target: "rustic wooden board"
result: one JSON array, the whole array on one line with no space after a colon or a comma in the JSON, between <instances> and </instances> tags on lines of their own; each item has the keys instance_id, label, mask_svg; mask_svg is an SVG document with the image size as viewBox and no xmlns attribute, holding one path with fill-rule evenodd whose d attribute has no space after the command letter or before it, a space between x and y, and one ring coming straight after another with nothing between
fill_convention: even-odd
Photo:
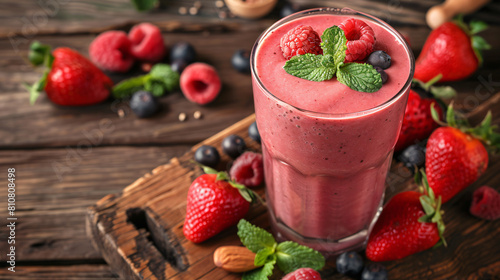
<instances>
[{"instance_id":1,"label":"rustic wooden board","mask_svg":"<svg viewBox=\"0 0 500 280\"><path fill-rule=\"evenodd\" d=\"M173 158L169 164L160 166L125 188L121 194L107 196L88 209L87 222L87 231L105 259L123 279L239 279L242 275L229 273L213 266L212 253L219 246L240 244L234 226L202 244L195 244L185 239L182 232L188 188L193 179L203 172L191 162L194 150L202 144L219 147L223 138L230 134L236 134L245 138L251 149L258 150L259 146L248 137L247 128L255 120L252 115L210 138L195 146L186 154L179 158ZM486 173L478 182L446 204L444 209L447 213L445 220L448 224L445 235L450 247L432 250L411 256L403 260L385 263L393 280L404 276L408 279L447 279L455 275L488 279L484 277L500 274L500 247L492 246L500 233L500 221L488 222L477 219L468 214L467 208L470 203L471 190L485 183L499 188L500 174L495 171ZM393 164L388 179L387 198L402 190L416 188L411 182L411 174L399 164ZM269 229L267 211L263 205L258 204L252 207L246 218L265 229ZM323 279L343 279L335 271L331 260L322 272ZM496 158L491 158L490 170L498 170L500 163ZM492 106L498 108L499 92L492 100ZM487 105L477 109L472 115L482 114ZM228 158L224 157L220 167L224 168L228 163ZM499 116L495 116L495 122L500 121ZM263 194L263 189L259 189L258 193Z\"/></svg>"}]
</instances>

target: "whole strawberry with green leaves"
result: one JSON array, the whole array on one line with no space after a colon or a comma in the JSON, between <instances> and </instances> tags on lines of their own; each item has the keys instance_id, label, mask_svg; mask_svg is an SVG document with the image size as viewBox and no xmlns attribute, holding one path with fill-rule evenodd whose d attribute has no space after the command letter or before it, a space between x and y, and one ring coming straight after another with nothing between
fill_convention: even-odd
<instances>
[{"instance_id":1,"label":"whole strawberry with green leaves","mask_svg":"<svg viewBox=\"0 0 500 280\"><path fill-rule=\"evenodd\" d=\"M399 193L390 199L384 207L370 234L366 249L366 254L367 258L373 261L385 261L396 260L436 246L440 240L446 245L443 235L445 228L441 213L441 197L436 197L433 191L429 187L426 177L425 172L421 171L421 173L416 173L416 181L421 183L425 190L426 195L415 191L407 191Z\"/></svg>"},{"instance_id":2,"label":"whole strawberry with green leaves","mask_svg":"<svg viewBox=\"0 0 500 280\"><path fill-rule=\"evenodd\" d=\"M460 80L466 78L475 72L483 60L480 51L492 48L483 38L476 35L478 33L486 29L487 25L483 22L477 21L472 21L468 27L459 17L457 20L444 23L430 33L424 45L422 50L415 63L415 69L414 78L426 82L430 80L439 74L443 75L441 82Z\"/></svg>"},{"instance_id":3,"label":"whole strawberry with green leaves","mask_svg":"<svg viewBox=\"0 0 500 280\"><path fill-rule=\"evenodd\" d=\"M425 139L440 125L433 120L431 112L431 105L435 104L435 110L439 115L443 115L444 104L441 99L446 99L451 98L457 94L451 86L442 86L438 87L433 85L441 79L442 75L440 74L429 81L425 83L418 80L414 79L409 94L407 104L401 129L397 142L395 146L395 151L400 151L407 147Z\"/></svg>"},{"instance_id":4,"label":"whole strawberry with green leaves","mask_svg":"<svg viewBox=\"0 0 500 280\"><path fill-rule=\"evenodd\" d=\"M41 79L33 85L27 88L30 90L30 101L33 105L41 91L45 91L49 99L56 104L67 106L78 106L89 105L99 103L107 99L111 92L114 83L99 69L86 58L77 52L69 48L58 48L51 52L51 47L35 42L30 46L29 60L35 66L45 66L46 68Z\"/></svg>"},{"instance_id":5,"label":"whole strawberry with green leaves","mask_svg":"<svg viewBox=\"0 0 500 280\"><path fill-rule=\"evenodd\" d=\"M220 172L208 167L203 167L205 173L194 180L190 186L188 192L187 200L186 217L183 228L183 232L186 238L191 241L197 243L202 242L214 236L225 229L236 224L245 216L249 209L251 202L256 198L255 194L244 186L233 181L229 181L229 175L225 172Z\"/></svg>"},{"instance_id":6,"label":"whole strawberry with green leaves","mask_svg":"<svg viewBox=\"0 0 500 280\"><path fill-rule=\"evenodd\" d=\"M442 196L442 202L445 203L462 190L474 182L486 171L489 162L488 152L484 144L494 149L500 148L500 134L495 132L496 126L491 125L492 117L490 111L483 121L476 127L472 128L464 118L457 118L452 104L448 109L446 117L447 123L440 122L435 110L433 117L444 126L437 129L432 133L428 140L426 148L426 158L425 169L427 174L430 187L437 196Z\"/></svg>"}]
</instances>

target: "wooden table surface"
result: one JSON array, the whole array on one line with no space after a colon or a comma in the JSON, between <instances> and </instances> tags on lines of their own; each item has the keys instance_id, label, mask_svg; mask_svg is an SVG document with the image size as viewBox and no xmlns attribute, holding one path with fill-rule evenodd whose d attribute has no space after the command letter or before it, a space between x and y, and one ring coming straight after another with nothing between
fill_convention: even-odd
<instances>
[{"instance_id":1,"label":"wooden table surface","mask_svg":"<svg viewBox=\"0 0 500 280\"><path fill-rule=\"evenodd\" d=\"M146 13L135 12L128 0L96 1L72 1L64 0L42 1L0 1L0 177L6 182L8 168L16 168L16 273L9 272L5 261L7 249L7 187L0 187L0 216L2 220L0 230L0 279L119 279L117 275L92 245L85 231L85 209L107 194L118 192L148 171L188 151L192 146L253 113L253 102L250 75L236 73L229 60L236 49L250 49L260 33L278 19L277 11L262 19L254 21L220 17L227 9L216 8L215 1L201 1L202 7L196 16L178 15L179 6L192 6L194 1L166 1L164 9ZM154 22L162 29L167 44L183 41L192 42L198 53L198 60L214 65L221 76L223 89L216 101L207 106L199 106L189 102L179 93L173 93L161 98L162 111L151 119L138 119L120 102L108 101L98 105L79 108L54 106L43 94L33 107L29 105L29 95L21 83L33 83L41 76L26 61L28 43L35 39L54 46L69 46L87 55L89 44L98 33L110 29L128 30L133 24L144 21ZM492 46L492 50L486 52L483 67L469 79L449 84L459 90L455 101L458 108L465 112L478 111L485 102L493 109L495 123L500 125L500 109L498 93L500 89L500 35L500 6L497 1L474 13L474 18L485 20L491 27L482 34ZM439 257L452 259L454 267L464 266L464 275L450 275L444 267L440 279L500 279L499 222L488 222L475 219L468 231L454 234L463 237L462 244L453 244L454 250L443 250ZM366 0L348 1L298 0L293 2L309 7L317 6L350 7L382 18L408 36L415 54L419 53L429 32L424 20L427 9L441 1L431 0L372 1ZM498 188L500 165L497 157L493 156L487 174L457 198L449 202L447 206L467 205L473 190L483 184L496 183L493 187ZM494 243L479 246L492 253L481 259L472 259L467 246L481 241ZM178 120L179 113L186 113L189 119L183 123ZM198 120L193 117L194 111L202 111L203 118ZM465 208L458 212L468 219L472 219ZM112 75L113 80L118 81L130 75ZM116 112L121 108L125 110L126 116L121 119ZM474 113L472 122L483 116ZM488 232L497 238L481 236ZM433 261L422 257L421 262ZM478 235L471 239L471 232Z\"/></svg>"}]
</instances>

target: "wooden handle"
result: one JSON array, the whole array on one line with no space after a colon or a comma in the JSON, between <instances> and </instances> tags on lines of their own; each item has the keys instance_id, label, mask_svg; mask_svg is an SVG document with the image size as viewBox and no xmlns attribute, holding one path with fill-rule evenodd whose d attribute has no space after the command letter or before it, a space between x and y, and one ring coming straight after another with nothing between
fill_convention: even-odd
<instances>
[{"instance_id":1,"label":"wooden handle","mask_svg":"<svg viewBox=\"0 0 500 280\"><path fill-rule=\"evenodd\" d=\"M427 12L426 17L426 21L430 28L434 29L446 22L451 20L455 16L458 14L468 14L474 12L492 0L446 0L444 3L433 7Z\"/></svg>"}]
</instances>

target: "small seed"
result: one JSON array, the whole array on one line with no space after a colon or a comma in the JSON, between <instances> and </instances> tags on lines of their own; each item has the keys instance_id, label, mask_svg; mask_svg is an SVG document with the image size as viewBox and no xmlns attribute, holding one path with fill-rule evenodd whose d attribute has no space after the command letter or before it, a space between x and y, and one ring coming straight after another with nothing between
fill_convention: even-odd
<instances>
[{"instance_id":1,"label":"small seed","mask_svg":"<svg viewBox=\"0 0 500 280\"><path fill-rule=\"evenodd\" d=\"M195 111L193 115L195 119L201 119L202 117L202 113L199 111Z\"/></svg>"},{"instance_id":2,"label":"small seed","mask_svg":"<svg viewBox=\"0 0 500 280\"><path fill-rule=\"evenodd\" d=\"M190 15L196 15L198 12L198 8L194 7L189 8L189 11Z\"/></svg>"},{"instance_id":3,"label":"small seed","mask_svg":"<svg viewBox=\"0 0 500 280\"><path fill-rule=\"evenodd\" d=\"M180 113L178 117L179 121L183 122L187 119L187 115L184 113Z\"/></svg>"},{"instance_id":4,"label":"small seed","mask_svg":"<svg viewBox=\"0 0 500 280\"><path fill-rule=\"evenodd\" d=\"M186 15L188 11L189 10L185 7L179 7L179 11L178 9L179 14L184 15Z\"/></svg>"},{"instance_id":5,"label":"small seed","mask_svg":"<svg viewBox=\"0 0 500 280\"><path fill-rule=\"evenodd\" d=\"M125 116L125 111L121 108L119 109L118 109L117 113L119 117L120 118L124 118Z\"/></svg>"}]
</instances>

